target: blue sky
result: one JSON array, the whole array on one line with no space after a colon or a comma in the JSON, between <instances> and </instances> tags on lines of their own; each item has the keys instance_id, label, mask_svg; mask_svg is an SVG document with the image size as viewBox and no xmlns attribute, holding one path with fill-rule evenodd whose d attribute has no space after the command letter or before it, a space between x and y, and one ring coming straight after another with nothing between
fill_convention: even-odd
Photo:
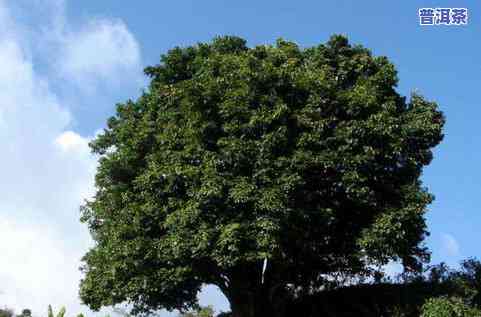
<instances>
[{"instance_id":1,"label":"blue sky","mask_svg":"<svg viewBox=\"0 0 481 317\"><path fill-rule=\"evenodd\" d=\"M92 194L96 160L89 153L87 141L101 129L117 103L136 96L147 83L142 74L142 67L158 63L160 54L177 45L183 46L212 39L216 35L237 35L245 38L249 45L273 43L279 36L305 47L325 42L332 33L347 34L351 42L369 47L377 55L387 55L399 70L399 91L407 96L414 90L439 103L447 118L444 142L435 150L435 159L423 175L424 183L436 197L427 216L431 235L427 242L433 253L432 262L445 261L453 266L463 258L481 255L477 240L480 236L481 216L477 208L481 174L481 140L478 136L481 110L478 106L481 64L481 41L481 4L476 1L325 1L144 1L140 4L134 1L0 0L0 144L2 148L0 194L0 303L18 309L30 306L37 315L43 315L48 304L66 305L71 314L83 310L77 299L78 267L80 257L91 243L84 227L78 223L78 205ZM420 7L468 7L470 15L468 26L419 26L417 12ZM202 303L214 303L217 308L226 308L226 302L210 288L201 295Z\"/></svg>"}]
</instances>

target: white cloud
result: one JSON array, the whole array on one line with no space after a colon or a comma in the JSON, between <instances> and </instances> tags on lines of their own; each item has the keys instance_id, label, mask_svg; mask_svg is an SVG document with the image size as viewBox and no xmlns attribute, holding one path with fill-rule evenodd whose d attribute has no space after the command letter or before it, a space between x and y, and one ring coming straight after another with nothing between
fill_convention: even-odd
<instances>
[{"instance_id":1,"label":"white cloud","mask_svg":"<svg viewBox=\"0 0 481 317\"><path fill-rule=\"evenodd\" d=\"M33 307L36 314L43 315L46 311L46 303L50 303L55 307L67 304L71 304L75 297L66 302L65 294L76 294L76 284L71 282L79 279L80 275L75 269L76 264L79 260L80 256L77 251L70 250L68 245L59 236L45 228L32 224L22 224L16 219L1 218L0 222L0 239L5 242L0 244L0 251L2 258L0 277L3 292L0 296L2 303L8 306L17 308L17 312L22 307Z\"/></svg>"},{"instance_id":2,"label":"white cloud","mask_svg":"<svg viewBox=\"0 0 481 317\"><path fill-rule=\"evenodd\" d=\"M458 256L460 253L460 248L459 244L455 238L455 237L450 234L445 233L441 235L442 248L445 253L449 256Z\"/></svg>"},{"instance_id":3,"label":"white cloud","mask_svg":"<svg viewBox=\"0 0 481 317\"><path fill-rule=\"evenodd\" d=\"M83 153L88 152L88 140L84 138L78 134L72 131L65 131L55 139L55 143L62 151L67 153L70 152L78 152Z\"/></svg>"},{"instance_id":4,"label":"white cloud","mask_svg":"<svg viewBox=\"0 0 481 317\"><path fill-rule=\"evenodd\" d=\"M56 32L51 33L52 38L45 42L48 48L40 47L44 42L30 35L36 30L28 30L29 26L16 24L11 9L5 1L0 0L0 115L0 202L0 304L19 311L24 308L31 308L36 316L44 315L49 303L57 309L62 305L67 306L68 315L88 311L78 300L78 288L80 259L91 243L86 227L79 223L79 207L85 198L90 197L94 193L93 181L96 165L96 158L90 154L88 144L89 138L71 130L71 123L74 118L68 105L56 89L55 68L39 72L37 62L46 58L40 55L48 51L61 51L57 64L46 65L51 68L62 64L63 76L72 80L79 80L79 87L86 81L93 92L98 82L114 82L120 73L128 77L136 75L134 68L140 66L140 56L137 43L122 21L96 20L80 27L78 32L70 31L75 28L68 25L62 11L62 1L33 1L37 5L47 3L56 9L51 18L56 21Z\"/></svg>"},{"instance_id":5,"label":"white cloud","mask_svg":"<svg viewBox=\"0 0 481 317\"><path fill-rule=\"evenodd\" d=\"M91 91L106 80L111 84L120 85L126 81L130 82L135 81L142 84L140 49L135 39L121 20L94 19L90 21L78 31L73 31L65 30L63 33L62 43L63 43L57 63L60 76L71 81L79 87ZM134 74L134 77L128 76Z\"/></svg>"},{"instance_id":6,"label":"white cloud","mask_svg":"<svg viewBox=\"0 0 481 317\"><path fill-rule=\"evenodd\" d=\"M79 223L79 205L94 192L93 180L97 163L88 148L89 137L72 130L72 121L78 121L71 109L76 103L98 107L98 99L107 100L112 92L116 94L126 85L140 88L144 83L139 45L122 20L90 19L80 26L70 24L65 12L65 2L61 0L21 0L13 2L0 1L0 108L0 170L2 178L0 184L0 304L19 311L24 308L31 308L35 316L44 316L49 303L57 310L65 304L68 316L82 312L93 315L78 299L78 283L81 276L79 271L80 259L92 243L85 225ZM216 307L227 309L228 305L224 297L217 295L214 287L207 287L200 297L202 304L215 303ZM15 9L32 18L40 28L16 23ZM175 316L166 313L161 316Z\"/></svg>"}]
</instances>

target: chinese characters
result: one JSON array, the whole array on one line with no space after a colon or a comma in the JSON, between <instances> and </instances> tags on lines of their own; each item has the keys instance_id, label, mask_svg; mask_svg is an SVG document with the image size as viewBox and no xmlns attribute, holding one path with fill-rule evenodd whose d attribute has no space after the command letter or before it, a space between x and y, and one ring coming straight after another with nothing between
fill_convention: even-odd
<instances>
[{"instance_id":1,"label":"chinese characters","mask_svg":"<svg viewBox=\"0 0 481 317\"><path fill-rule=\"evenodd\" d=\"M420 25L424 26L433 25L468 25L468 8L421 8L418 13L419 15L419 21Z\"/></svg>"}]
</instances>

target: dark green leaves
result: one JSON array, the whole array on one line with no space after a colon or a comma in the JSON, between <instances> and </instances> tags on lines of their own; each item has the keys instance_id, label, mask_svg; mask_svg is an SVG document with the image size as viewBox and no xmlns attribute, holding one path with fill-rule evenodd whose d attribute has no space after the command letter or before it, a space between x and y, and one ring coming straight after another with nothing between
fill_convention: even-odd
<instances>
[{"instance_id":1,"label":"dark green leaves","mask_svg":"<svg viewBox=\"0 0 481 317\"><path fill-rule=\"evenodd\" d=\"M360 46L351 46L345 37L335 36L325 45L302 50L293 42L279 40L275 46L247 47L244 40L236 37L219 37L211 43L173 49L163 57L160 65L145 69L152 80L148 90L137 100L118 105L116 115L109 120L107 129L92 142L92 150L102 156L96 177L97 195L83 207L83 220L88 224L97 243L84 259L86 273L81 288L81 298L93 308L129 300L139 312L160 308L185 308L194 305L196 293L203 283L215 284L231 295L232 280L250 290L273 286L320 287L329 274L370 274L369 265L386 263L389 259L402 259L407 267L416 268L429 254L421 244L427 232L423 214L432 199L419 180L422 170L432 159L432 148L441 141L444 118L435 105L414 94L409 102L394 90L398 80L395 68L385 57L373 57L370 51ZM266 258L272 271L261 286L260 267Z\"/></svg>"}]
</instances>

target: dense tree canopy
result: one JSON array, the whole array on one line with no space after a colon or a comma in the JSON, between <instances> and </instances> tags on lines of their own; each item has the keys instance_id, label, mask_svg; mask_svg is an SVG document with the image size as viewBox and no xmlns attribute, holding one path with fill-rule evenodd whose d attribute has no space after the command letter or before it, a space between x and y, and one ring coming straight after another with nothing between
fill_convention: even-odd
<instances>
[{"instance_id":1,"label":"dense tree canopy","mask_svg":"<svg viewBox=\"0 0 481 317\"><path fill-rule=\"evenodd\" d=\"M125 301L132 303L136 312L167 308L188 309L196 303L196 295L203 284L216 284L230 301L234 316L283 316L283 299L316 291L337 277L370 276L377 266L400 259L407 269L417 269L430 255L422 242L427 233L424 214L432 197L419 181L422 170L432 159L432 148L441 141L444 119L436 105L415 94L408 100L396 91L397 72L387 58L374 56L366 48L350 45L345 37L333 36L326 44L304 49L280 39L275 46L265 45L249 48L242 38L221 36L210 43L174 49L162 57L161 64L145 70L152 80L147 90L136 100L119 104L105 131L92 142L91 147L100 157L96 179L97 193L83 208L82 220L88 224L96 244L85 256L80 296L93 309Z\"/></svg>"}]
</instances>

